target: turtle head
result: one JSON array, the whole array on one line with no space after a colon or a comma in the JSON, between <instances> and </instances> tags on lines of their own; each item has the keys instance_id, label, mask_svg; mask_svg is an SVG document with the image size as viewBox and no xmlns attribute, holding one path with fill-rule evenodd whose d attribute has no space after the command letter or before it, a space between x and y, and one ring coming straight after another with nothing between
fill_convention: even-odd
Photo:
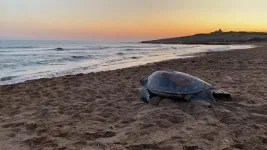
<instances>
[{"instance_id":1,"label":"turtle head","mask_svg":"<svg viewBox=\"0 0 267 150\"><path fill-rule=\"evenodd\" d=\"M143 86L147 83L148 79L147 77L142 77L140 80L140 84Z\"/></svg>"}]
</instances>

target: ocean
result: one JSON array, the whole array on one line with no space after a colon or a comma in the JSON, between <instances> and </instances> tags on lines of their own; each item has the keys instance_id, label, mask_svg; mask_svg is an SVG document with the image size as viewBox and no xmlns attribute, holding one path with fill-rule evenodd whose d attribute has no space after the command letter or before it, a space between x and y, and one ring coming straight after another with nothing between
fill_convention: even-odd
<instances>
[{"instance_id":1,"label":"ocean","mask_svg":"<svg viewBox=\"0 0 267 150\"><path fill-rule=\"evenodd\" d=\"M248 45L174 45L152 44L144 44L131 42L103 43L80 41L33 41L14 41L0 41L0 85L13 84L30 80L42 78L48 78L67 75L72 75L80 73L86 73L103 71L112 70L134 66L171 59L191 57L192 54L200 52L217 51L222 51L234 49L242 49L251 48L254 46Z\"/></svg>"}]
</instances>

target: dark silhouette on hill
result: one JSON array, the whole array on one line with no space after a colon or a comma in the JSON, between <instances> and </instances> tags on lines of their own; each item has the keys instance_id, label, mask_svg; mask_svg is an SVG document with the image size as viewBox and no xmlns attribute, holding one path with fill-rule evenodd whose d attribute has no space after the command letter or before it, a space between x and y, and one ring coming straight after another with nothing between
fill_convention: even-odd
<instances>
[{"instance_id":1,"label":"dark silhouette on hill","mask_svg":"<svg viewBox=\"0 0 267 150\"><path fill-rule=\"evenodd\" d=\"M265 32L248 32L242 31L236 32L232 31L228 32L223 32L220 28L218 31L212 32L208 34L196 34L191 36L177 37L172 38L162 39L147 41L143 41L140 43L145 43L164 44L227 44L243 44L260 43L267 42L267 33Z\"/></svg>"}]
</instances>

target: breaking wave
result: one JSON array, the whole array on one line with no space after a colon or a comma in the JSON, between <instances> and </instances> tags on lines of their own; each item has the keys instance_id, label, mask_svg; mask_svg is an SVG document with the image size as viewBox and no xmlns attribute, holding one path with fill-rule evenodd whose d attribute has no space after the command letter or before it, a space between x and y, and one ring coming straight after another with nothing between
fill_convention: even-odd
<instances>
[{"instance_id":1,"label":"breaking wave","mask_svg":"<svg viewBox=\"0 0 267 150\"><path fill-rule=\"evenodd\" d=\"M13 79L17 77L18 76L8 76L0 78L0 81L8 81Z\"/></svg>"},{"instance_id":2,"label":"breaking wave","mask_svg":"<svg viewBox=\"0 0 267 150\"><path fill-rule=\"evenodd\" d=\"M59 51L65 51L78 50L91 50L87 48L63 48L59 47L57 48L48 49L48 50Z\"/></svg>"},{"instance_id":3,"label":"breaking wave","mask_svg":"<svg viewBox=\"0 0 267 150\"><path fill-rule=\"evenodd\" d=\"M0 48L0 85L11 84L39 78L50 78L56 76L68 75L72 74L93 72L118 69L128 67L164 60L178 58L186 58L185 54L191 54L199 52L214 51L218 51L241 48L251 48L251 46L232 46L228 47L219 45L215 46L195 45L162 45L132 44L112 44L98 45L98 43L93 44L83 43L79 44L54 42L49 43L38 43L38 41L32 44L26 44L23 46L17 44L1 45ZM33 46L37 44L37 48Z\"/></svg>"},{"instance_id":4,"label":"breaking wave","mask_svg":"<svg viewBox=\"0 0 267 150\"><path fill-rule=\"evenodd\" d=\"M113 47L105 46L84 46L89 50L102 50L111 48Z\"/></svg>"},{"instance_id":5,"label":"breaking wave","mask_svg":"<svg viewBox=\"0 0 267 150\"><path fill-rule=\"evenodd\" d=\"M117 55L124 55L124 53L120 52L118 52Z\"/></svg>"},{"instance_id":6,"label":"breaking wave","mask_svg":"<svg viewBox=\"0 0 267 150\"><path fill-rule=\"evenodd\" d=\"M0 47L0 49L22 49L26 48L27 49L33 48L37 48L39 47L29 46L22 46L14 47L10 46L12 47Z\"/></svg>"}]
</instances>

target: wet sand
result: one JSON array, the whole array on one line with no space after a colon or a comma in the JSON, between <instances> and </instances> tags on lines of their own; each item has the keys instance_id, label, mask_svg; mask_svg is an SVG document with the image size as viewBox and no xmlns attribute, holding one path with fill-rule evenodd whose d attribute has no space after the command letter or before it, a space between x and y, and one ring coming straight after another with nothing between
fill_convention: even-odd
<instances>
[{"instance_id":1,"label":"wet sand","mask_svg":"<svg viewBox=\"0 0 267 150\"><path fill-rule=\"evenodd\" d=\"M168 149L195 150L220 149L218 150L257 149L263 150L267 148L267 46L259 47L259 48L202 54L198 57L184 59L172 60L119 70L103 72L36 80L14 85L0 86L0 149L52 149L65 150L74 149L91 150L112 149L116 150L125 149L133 150L150 149L163 150ZM185 72L199 77L226 91L231 92L233 96L233 102L221 102L210 108L193 103L164 100L156 107L143 103L139 98L138 91L140 78L157 70L176 71Z\"/></svg>"}]
</instances>

